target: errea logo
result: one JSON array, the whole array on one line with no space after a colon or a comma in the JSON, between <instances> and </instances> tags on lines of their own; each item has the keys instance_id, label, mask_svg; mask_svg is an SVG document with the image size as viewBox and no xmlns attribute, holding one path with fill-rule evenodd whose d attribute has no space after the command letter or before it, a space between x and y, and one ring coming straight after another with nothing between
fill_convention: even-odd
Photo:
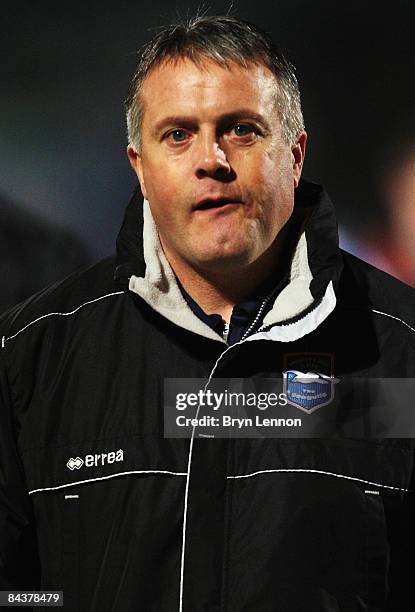
<instances>
[{"instance_id":1,"label":"errea logo","mask_svg":"<svg viewBox=\"0 0 415 612\"><path fill-rule=\"evenodd\" d=\"M79 457L71 458L67 461L66 466L72 471L76 469L80 469L84 464L86 468L87 467L95 467L111 463L123 461L124 459L123 452L122 448L116 451L112 451L108 453L94 454L87 454L83 459Z\"/></svg>"},{"instance_id":2,"label":"errea logo","mask_svg":"<svg viewBox=\"0 0 415 612\"><path fill-rule=\"evenodd\" d=\"M84 461L79 457L74 458L70 458L66 464L69 469L73 471L75 469L80 469L84 463Z\"/></svg>"}]
</instances>

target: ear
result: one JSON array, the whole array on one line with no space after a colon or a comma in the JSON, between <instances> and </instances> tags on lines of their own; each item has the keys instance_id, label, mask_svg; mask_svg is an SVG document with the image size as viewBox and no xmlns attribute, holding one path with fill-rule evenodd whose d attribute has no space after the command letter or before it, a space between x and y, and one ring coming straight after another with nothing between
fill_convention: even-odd
<instances>
[{"instance_id":1,"label":"ear","mask_svg":"<svg viewBox=\"0 0 415 612\"><path fill-rule=\"evenodd\" d=\"M141 190L143 195L146 200L147 198L147 193L144 180L143 171L142 159L140 155L136 152L132 145L129 144L127 148L127 154L132 168L136 174L139 181Z\"/></svg>"},{"instance_id":2,"label":"ear","mask_svg":"<svg viewBox=\"0 0 415 612\"><path fill-rule=\"evenodd\" d=\"M303 130L297 138L295 143L291 147L292 158L293 166L293 174L294 188L297 188L299 183L302 171L304 160L306 147L307 135L308 134Z\"/></svg>"}]
</instances>

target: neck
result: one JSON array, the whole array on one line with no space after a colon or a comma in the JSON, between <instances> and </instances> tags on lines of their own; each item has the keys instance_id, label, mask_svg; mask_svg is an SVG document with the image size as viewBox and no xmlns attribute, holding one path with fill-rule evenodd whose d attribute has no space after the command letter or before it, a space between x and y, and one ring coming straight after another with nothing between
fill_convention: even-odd
<instances>
[{"instance_id":1,"label":"neck","mask_svg":"<svg viewBox=\"0 0 415 612\"><path fill-rule=\"evenodd\" d=\"M287 268L291 251L288 244L288 230L287 225L280 233L272 245L258 258L246 266L230 270L209 270L197 268L180 258L174 253L162 242L164 252L176 276L186 291L207 314L220 314L225 321L229 323L234 305L250 295L268 278L272 275L275 279L275 284L279 281Z\"/></svg>"}]
</instances>

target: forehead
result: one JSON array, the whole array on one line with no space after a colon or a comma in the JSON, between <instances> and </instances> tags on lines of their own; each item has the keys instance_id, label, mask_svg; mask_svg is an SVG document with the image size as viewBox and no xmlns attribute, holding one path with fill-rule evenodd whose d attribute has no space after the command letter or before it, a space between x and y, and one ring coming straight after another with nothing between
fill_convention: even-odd
<instances>
[{"instance_id":1,"label":"forehead","mask_svg":"<svg viewBox=\"0 0 415 612\"><path fill-rule=\"evenodd\" d=\"M143 123L147 121L152 122L158 119L164 114L174 115L187 114L209 115L227 113L241 107L250 109L265 116L273 112L278 85L274 74L264 65L250 64L244 67L232 62L225 67L209 59L202 59L200 65L188 59L166 61L155 67L144 80L141 91L144 110Z\"/></svg>"}]
</instances>

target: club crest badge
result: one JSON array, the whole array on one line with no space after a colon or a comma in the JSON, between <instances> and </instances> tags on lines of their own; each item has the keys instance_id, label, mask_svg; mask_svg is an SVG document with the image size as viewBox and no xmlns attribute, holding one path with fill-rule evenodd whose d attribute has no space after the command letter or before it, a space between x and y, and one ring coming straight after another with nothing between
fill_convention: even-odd
<instances>
[{"instance_id":1,"label":"club crest badge","mask_svg":"<svg viewBox=\"0 0 415 612\"><path fill-rule=\"evenodd\" d=\"M329 404L333 401L335 392L335 383L339 381L333 376L333 355L322 353L299 353L286 355L284 361L285 367L283 373L283 388L289 404L309 414L320 408Z\"/></svg>"}]
</instances>

